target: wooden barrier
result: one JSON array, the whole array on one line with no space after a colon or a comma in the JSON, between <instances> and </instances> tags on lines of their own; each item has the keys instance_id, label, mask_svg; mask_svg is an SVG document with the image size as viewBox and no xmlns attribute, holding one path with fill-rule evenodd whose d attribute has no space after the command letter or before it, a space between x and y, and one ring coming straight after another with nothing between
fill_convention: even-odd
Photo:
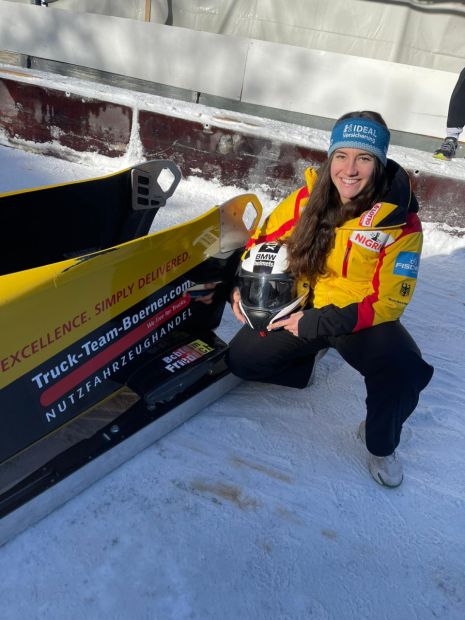
<instances>
[{"instance_id":1,"label":"wooden barrier","mask_svg":"<svg viewBox=\"0 0 465 620\"><path fill-rule=\"evenodd\" d=\"M217 179L224 185L234 185L249 191L263 184L270 186L273 198L280 198L302 183L304 168L309 165L318 165L326 158L323 151L276 137L263 135L252 126L248 129L241 115L236 115L236 122L230 121L227 127L212 115L209 123L205 123L194 114L189 118L147 109L134 110L131 106L120 102L88 97L68 91L50 88L26 79L19 71L16 75L0 75L0 106L3 112L0 118L0 142L61 157L69 157L72 152L93 152L110 157L122 157L129 147L133 122L137 121L138 135L146 159L169 158L181 168L184 176L196 175L206 179ZM465 227L465 211L460 207L465 188L463 180L410 170L413 184L422 208L422 216L425 221L440 221L449 225Z\"/></svg>"}]
</instances>

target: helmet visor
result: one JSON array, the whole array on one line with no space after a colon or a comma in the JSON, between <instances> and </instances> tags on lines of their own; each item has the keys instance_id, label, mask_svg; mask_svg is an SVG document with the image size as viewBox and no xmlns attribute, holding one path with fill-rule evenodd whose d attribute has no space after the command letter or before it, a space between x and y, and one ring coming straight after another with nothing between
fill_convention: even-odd
<instances>
[{"instance_id":1,"label":"helmet visor","mask_svg":"<svg viewBox=\"0 0 465 620\"><path fill-rule=\"evenodd\" d=\"M241 301L246 305L250 307L261 308L269 310L280 307L289 303L295 298L294 292L295 286L293 279L284 277L278 278L271 278L267 275L255 276L250 276L242 275L240 281L240 287Z\"/></svg>"}]
</instances>

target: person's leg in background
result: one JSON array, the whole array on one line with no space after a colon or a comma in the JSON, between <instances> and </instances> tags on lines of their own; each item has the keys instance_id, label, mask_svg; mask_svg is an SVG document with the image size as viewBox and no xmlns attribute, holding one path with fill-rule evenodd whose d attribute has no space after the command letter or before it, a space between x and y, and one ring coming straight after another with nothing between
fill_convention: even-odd
<instances>
[{"instance_id":1,"label":"person's leg in background","mask_svg":"<svg viewBox=\"0 0 465 620\"><path fill-rule=\"evenodd\" d=\"M446 131L446 137L440 147L434 152L433 156L438 159L450 160L454 157L458 146L458 141L465 124L465 69L463 69L460 74L457 82L451 95L449 104Z\"/></svg>"}]
</instances>

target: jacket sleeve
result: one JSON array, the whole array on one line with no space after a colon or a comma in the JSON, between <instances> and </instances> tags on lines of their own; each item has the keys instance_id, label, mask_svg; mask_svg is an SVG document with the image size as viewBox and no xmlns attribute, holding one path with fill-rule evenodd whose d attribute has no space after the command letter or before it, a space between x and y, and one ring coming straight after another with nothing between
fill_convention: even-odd
<instances>
[{"instance_id":1,"label":"jacket sleeve","mask_svg":"<svg viewBox=\"0 0 465 620\"><path fill-rule=\"evenodd\" d=\"M305 186L295 191L278 204L263 222L256 229L246 245L247 250L258 243L275 241L284 239L290 235L299 217L301 208L305 203L309 195L308 188Z\"/></svg>"},{"instance_id":2,"label":"jacket sleeve","mask_svg":"<svg viewBox=\"0 0 465 620\"><path fill-rule=\"evenodd\" d=\"M307 203L312 190L317 180L317 171L309 166L304 173L306 184L293 192L278 204L270 214L256 229L246 245L247 249L254 245L263 242L283 240L289 237L300 216L301 210Z\"/></svg>"},{"instance_id":3,"label":"jacket sleeve","mask_svg":"<svg viewBox=\"0 0 465 620\"><path fill-rule=\"evenodd\" d=\"M412 297L416 283L422 245L421 223L415 213L411 213L398 238L392 243L381 251L371 283L371 292L359 302L341 308L331 304L320 308L312 308L304 311L304 316L300 319L298 328L300 337L310 340L322 336L336 336L356 332L381 323L398 319L402 314Z\"/></svg>"}]
</instances>

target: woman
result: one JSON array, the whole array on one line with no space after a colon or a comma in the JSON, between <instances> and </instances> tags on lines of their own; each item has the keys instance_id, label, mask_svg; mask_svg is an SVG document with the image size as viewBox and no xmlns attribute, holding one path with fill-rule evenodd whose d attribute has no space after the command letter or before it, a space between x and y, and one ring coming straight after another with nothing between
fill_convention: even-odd
<instances>
[{"instance_id":1,"label":"woman","mask_svg":"<svg viewBox=\"0 0 465 620\"><path fill-rule=\"evenodd\" d=\"M375 112L364 111L346 114L337 121L332 132L327 161L317 173L312 168L306 171L306 186L296 191L279 204L249 242L249 246L265 241L285 241L288 251L290 272L298 279L300 287L309 286L313 292L313 306L272 324L267 339L245 325L230 343L229 365L233 373L243 378L301 388L308 384L317 351L333 346L346 361L363 375L367 389L366 420L360 425L359 436L367 443L369 471L379 484L394 487L402 483L403 475L402 466L396 455L403 424L416 407L420 392L432 378L433 368L424 361L416 344L398 320L411 298L415 287L422 244L421 224L417 215L418 204L411 190L408 176L402 168L386 157L390 135L384 120ZM235 288L232 295L233 312L242 323L246 322L240 308L239 288Z\"/></svg>"}]
</instances>

